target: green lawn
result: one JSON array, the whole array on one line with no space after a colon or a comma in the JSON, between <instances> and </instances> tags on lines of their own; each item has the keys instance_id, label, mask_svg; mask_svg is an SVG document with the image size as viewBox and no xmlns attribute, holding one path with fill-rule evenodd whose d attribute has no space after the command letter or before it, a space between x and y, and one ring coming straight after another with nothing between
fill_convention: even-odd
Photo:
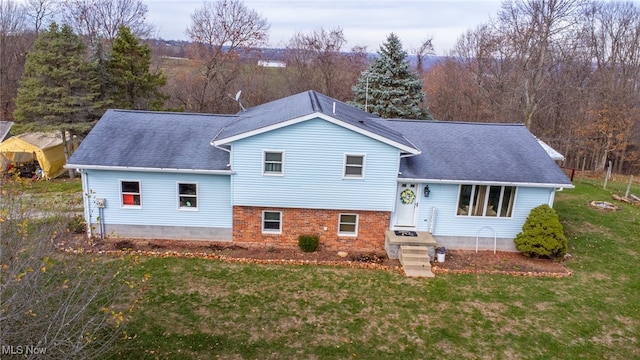
<instances>
[{"instance_id":1,"label":"green lawn","mask_svg":"<svg viewBox=\"0 0 640 360\"><path fill-rule=\"evenodd\" d=\"M414 279L383 271L317 266L276 266L229 263L200 259L144 258L134 275L151 274L145 295L128 326L129 339L117 342L116 358L203 359L217 358L246 359L357 359L418 359L435 358L458 359L625 359L640 358L640 208L622 204L623 210L615 213L604 213L586 206L592 200L610 200L612 189L622 196L627 184L610 184L605 192L597 182L580 181L575 188L558 193L555 206L563 222L573 258L566 264L575 274L565 278L538 278L491 275L439 275L433 279ZM638 186L631 191L638 194Z\"/></svg>"},{"instance_id":2,"label":"green lawn","mask_svg":"<svg viewBox=\"0 0 640 360\"><path fill-rule=\"evenodd\" d=\"M29 207L28 211L41 211L52 212L57 211L71 213L71 212L80 213L83 211L82 193L82 185L80 175L73 179L64 177L48 181L33 181L29 179L20 179L14 184L22 188L23 194L26 198L21 200L25 205Z\"/></svg>"}]
</instances>

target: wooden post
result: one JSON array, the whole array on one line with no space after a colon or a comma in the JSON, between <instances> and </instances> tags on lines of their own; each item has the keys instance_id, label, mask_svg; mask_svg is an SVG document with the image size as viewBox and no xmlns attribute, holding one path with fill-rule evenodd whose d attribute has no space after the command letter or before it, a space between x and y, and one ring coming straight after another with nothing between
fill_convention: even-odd
<instances>
[{"instance_id":1,"label":"wooden post","mask_svg":"<svg viewBox=\"0 0 640 360\"><path fill-rule=\"evenodd\" d=\"M64 153L65 157L65 164L68 160L70 156L69 151L69 144L66 137L66 131L63 129L61 130L62 136ZM75 173L73 169L68 169L69 176L71 179L75 179Z\"/></svg>"},{"instance_id":2,"label":"wooden post","mask_svg":"<svg viewBox=\"0 0 640 360\"><path fill-rule=\"evenodd\" d=\"M625 194L625 198L629 198L630 189L633 181L633 175L630 175L630 176L626 190Z\"/></svg>"},{"instance_id":3,"label":"wooden post","mask_svg":"<svg viewBox=\"0 0 640 360\"><path fill-rule=\"evenodd\" d=\"M609 179L611 176L611 161L609 161L609 165L607 169L606 176L605 174L605 179L603 189L606 189L607 184Z\"/></svg>"}]
</instances>

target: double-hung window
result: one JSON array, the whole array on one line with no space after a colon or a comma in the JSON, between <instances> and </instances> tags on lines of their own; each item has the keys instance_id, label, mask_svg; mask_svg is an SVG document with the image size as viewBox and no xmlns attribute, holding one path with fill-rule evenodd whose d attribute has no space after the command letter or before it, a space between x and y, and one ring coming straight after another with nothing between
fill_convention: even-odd
<instances>
[{"instance_id":1,"label":"double-hung window","mask_svg":"<svg viewBox=\"0 0 640 360\"><path fill-rule=\"evenodd\" d=\"M196 210L198 206L198 202L197 183L178 183L179 209L184 210Z\"/></svg>"},{"instance_id":2,"label":"double-hung window","mask_svg":"<svg viewBox=\"0 0 640 360\"><path fill-rule=\"evenodd\" d=\"M516 190L516 187L510 186L468 185L461 185L460 190L457 211L457 215L464 216L504 217L510 217L512 216Z\"/></svg>"},{"instance_id":3,"label":"double-hung window","mask_svg":"<svg viewBox=\"0 0 640 360\"><path fill-rule=\"evenodd\" d=\"M280 234L282 231L282 212L278 211L263 211L262 216L262 233L271 233Z\"/></svg>"},{"instance_id":4,"label":"double-hung window","mask_svg":"<svg viewBox=\"0 0 640 360\"><path fill-rule=\"evenodd\" d=\"M280 151L263 151L263 174L268 175L283 175L284 167L284 152Z\"/></svg>"},{"instance_id":5,"label":"double-hung window","mask_svg":"<svg viewBox=\"0 0 640 360\"><path fill-rule=\"evenodd\" d=\"M349 236L356 236L358 227L358 214L339 214L338 235Z\"/></svg>"},{"instance_id":6,"label":"double-hung window","mask_svg":"<svg viewBox=\"0 0 640 360\"><path fill-rule=\"evenodd\" d=\"M141 187L139 181L121 181L121 198L123 207L141 207Z\"/></svg>"},{"instance_id":7,"label":"double-hung window","mask_svg":"<svg viewBox=\"0 0 640 360\"><path fill-rule=\"evenodd\" d=\"M344 161L344 171L343 176L346 178L360 179L364 178L365 162L365 156L360 154L345 154Z\"/></svg>"}]
</instances>

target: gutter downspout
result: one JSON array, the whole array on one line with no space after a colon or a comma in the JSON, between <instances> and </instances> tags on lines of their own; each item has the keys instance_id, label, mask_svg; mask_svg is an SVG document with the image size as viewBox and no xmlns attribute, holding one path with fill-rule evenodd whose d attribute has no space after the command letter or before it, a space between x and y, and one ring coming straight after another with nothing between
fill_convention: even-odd
<instances>
[{"instance_id":1,"label":"gutter downspout","mask_svg":"<svg viewBox=\"0 0 640 360\"><path fill-rule=\"evenodd\" d=\"M90 202L90 198L88 174L85 170L80 169L79 171L82 180L83 196L84 213L85 221L87 225L87 234L90 239L92 236L91 217Z\"/></svg>"},{"instance_id":2,"label":"gutter downspout","mask_svg":"<svg viewBox=\"0 0 640 360\"><path fill-rule=\"evenodd\" d=\"M555 199L555 192L558 191L554 188L553 187L550 191L549 197L549 201L548 203L549 207L553 208L553 206Z\"/></svg>"}]
</instances>

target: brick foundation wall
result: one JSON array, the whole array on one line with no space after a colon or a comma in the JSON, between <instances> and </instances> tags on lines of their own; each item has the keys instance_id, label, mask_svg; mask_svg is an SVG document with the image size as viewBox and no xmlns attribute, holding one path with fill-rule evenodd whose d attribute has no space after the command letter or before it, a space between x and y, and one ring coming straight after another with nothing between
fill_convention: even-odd
<instances>
[{"instance_id":1,"label":"brick foundation wall","mask_svg":"<svg viewBox=\"0 0 640 360\"><path fill-rule=\"evenodd\" d=\"M384 233L389 228L390 218L390 212L378 211L355 211L311 209L299 209L233 206L233 241L240 243L257 243L278 246L298 246L298 236L304 234L318 234L320 238L320 245L323 249L370 251L384 251ZM282 211L282 234L272 234L262 233L262 213L264 211ZM358 227L357 236L338 236L338 230L339 214L358 214Z\"/></svg>"}]
</instances>

